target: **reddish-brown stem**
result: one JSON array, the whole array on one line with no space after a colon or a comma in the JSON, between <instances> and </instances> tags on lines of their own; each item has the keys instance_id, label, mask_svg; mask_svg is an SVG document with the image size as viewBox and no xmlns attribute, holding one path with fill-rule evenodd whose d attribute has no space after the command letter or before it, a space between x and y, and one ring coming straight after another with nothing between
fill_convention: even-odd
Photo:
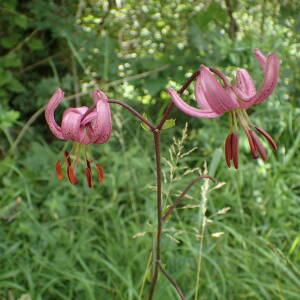
<instances>
[{"instance_id":1,"label":"reddish-brown stem","mask_svg":"<svg viewBox=\"0 0 300 300\"><path fill-rule=\"evenodd\" d=\"M154 263L151 283L148 300L152 300L157 282L159 267L163 273L170 281L176 289L181 298L181 299L185 299L183 293L174 279L162 268L161 261L161 237L163 220L161 207L162 205L161 201L162 197L161 188L161 174L160 151L160 132L163 126L169 115L174 107L174 103L170 103L163 115L160 121L153 132L156 158L157 185L157 226L156 235L155 250ZM184 92L195 78L199 75L199 71L195 71L192 75L185 83L182 87L178 92L180 95ZM173 207L175 208L177 204Z\"/></svg>"},{"instance_id":2,"label":"reddish-brown stem","mask_svg":"<svg viewBox=\"0 0 300 300\"><path fill-rule=\"evenodd\" d=\"M159 130L161 130L165 122L172 111L174 107L174 105L172 101L168 106L164 113L162 118L155 128ZM199 73L199 69L198 71L194 72L184 84L178 92L179 95L183 94L183 93L188 87L192 82L192 81L196 79L200 72Z\"/></svg>"},{"instance_id":3,"label":"reddish-brown stem","mask_svg":"<svg viewBox=\"0 0 300 300\"><path fill-rule=\"evenodd\" d=\"M161 242L162 228L163 222L165 218L162 217L162 194L161 171L160 137L160 133L163 126L168 117L172 111L174 107L173 103L170 103L157 126L155 126L129 105L123 102L116 100L111 99L107 102L112 103L120 105L125 108L138 118L144 123L148 126L153 135L155 152L156 162L156 180L157 190L156 194L157 206L157 226L155 240L154 258L153 263L152 276L148 300L152 300L154 295L155 290L158 277L159 270L163 271L162 272L172 284L175 288L182 300L186 299L182 291L179 286L176 282L166 271L162 266L161 261ZM195 78L199 75L199 71L196 71L184 84L178 92L180 95L184 92ZM181 197L178 198L172 206L168 214L169 215L177 205L194 183L198 181L201 178L196 178L192 184L185 191ZM92 108L83 116L83 119L87 113L94 109ZM206 176L201 176L199 177L203 178Z\"/></svg>"},{"instance_id":4,"label":"reddish-brown stem","mask_svg":"<svg viewBox=\"0 0 300 300\"><path fill-rule=\"evenodd\" d=\"M164 268L161 263L160 261L159 263L158 262L159 266L159 267L162 272L165 276L171 283L174 287L179 295L181 299L182 300L186 300L186 298L183 293L181 289L177 283L171 276Z\"/></svg>"},{"instance_id":5,"label":"reddish-brown stem","mask_svg":"<svg viewBox=\"0 0 300 300\"><path fill-rule=\"evenodd\" d=\"M156 233L155 250L153 258L154 263L153 268L151 283L148 300L151 300L153 297L155 289L158 276L158 269L160 261L161 253L161 240L162 224L162 220L161 216L162 212L161 204L162 206L161 199L162 195L161 190L161 169L160 146L160 132L157 128L153 133L156 161L156 171L157 193L157 228Z\"/></svg>"},{"instance_id":6,"label":"reddish-brown stem","mask_svg":"<svg viewBox=\"0 0 300 300\"><path fill-rule=\"evenodd\" d=\"M143 116L134 109L129 105L121 101L117 100L109 99L108 102L110 103L114 103L122 106L128 110L134 115L137 117L144 123L148 126L151 131L154 131L156 129L154 125L143 117Z\"/></svg>"},{"instance_id":7,"label":"reddish-brown stem","mask_svg":"<svg viewBox=\"0 0 300 300\"><path fill-rule=\"evenodd\" d=\"M122 106L129 111L138 118L149 127L150 130L153 131L156 129L154 125L143 117L142 115L129 105L124 102L118 100L110 99L107 101L110 103L114 103L119 105ZM82 121L90 112L92 112L96 107L95 103L94 105L90 107L82 117Z\"/></svg>"},{"instance_id":8,"label":"reddish-brown stem","mask_svg":"<svg viewBox=\"0 0 300 300\"><path fill-rule=\"evenodd\" d=\"M200 180L207 178L213 181L214 182L216 182L216 179L208 175L203 175L196 177L182 192L178 197L175 202L171 205L165 213L162 218L162 222L166 222L165 221L167 218L173 211L178 205L188 192L192 187L195 184Z\"/></svg>"}]
</instances>

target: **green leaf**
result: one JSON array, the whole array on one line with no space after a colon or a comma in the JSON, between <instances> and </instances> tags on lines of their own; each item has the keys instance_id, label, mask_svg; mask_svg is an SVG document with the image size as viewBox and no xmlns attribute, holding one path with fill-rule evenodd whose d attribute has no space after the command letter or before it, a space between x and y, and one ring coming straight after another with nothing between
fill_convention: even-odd
<instances>
[{"instance_id":1,"label":"green leaf","mask_svg":"<svg viewBox=\"0 0 300 300\"><path fill-rule=\"evenodd\" d=\"M230 61L231 59L232 64L239 66L240 64L240 58L237 54L233 53L230 53L229 55Z\"/></svg>"},{"instance_id":2,"label":"green leaf","mask_svg":"<svg viewBox=\"0 0 300 300\"><path fill-rule=\"evenodd\" d=\"M209 170L208 174L211 176L215 176L216 171L219 164L223 155L223 153L221 149L219 148L214 151L213 156L211 162L209 166Z\"/></svg>"},{"instance_id":3,"label":"green leaf","mask_svg":"<svg viewBox=\"0 0 300 300\"><path fill-rule=\"evenodd\" d=\"M208 13L211 17L211 19L215 19L219 21L220 22L225 23L227 18L227 14L225 9L223 9L221 5L217 2L212 2L209 6L207 10L207 15Z\"/></svg>"},{"instance_id":4,"label":"green leaf","mask_svg":"<svg viewBox=\"0 0 300 300\"><path fill-rule=\"evenodd\" d=\"M19 15L15 15L14 18L14 23L21 28L26 29L28 25L27 18L25 15L23 15L17 14Z\"/></svg>"},{"instance_id":5,"label":"green leaf","mask_svg":"<svg viewBox=\"0 0 300 300\"><path fill-rule=\"evenodd\" d=\"M11 127L15 121L19 118L20 114L18 111L13 110L9 110L1 109L1 106L0 108L0 127L5 128Z\"/></svg>"},{"instance_id":6,"label":"green leaf","mask_svg":"<svg viewBox=\"0 0 300 300\"><path fill-rule=\"evenodd\" d=\"M193 23L197 24L198 27L202 30L206 29L208 25L212 20L216 20L222 23L226 22L227 15L226 10L222 8L220 4L216 2L212 2L207 8L200 11L193 19Z\"/></svg>"},{"instance_id":7,"label":"green leaf","mask_svg":"<svg viewBox=\"0 0 300 300\"><path fill-rule=\"evenodd\" d=\"M13 53L5 56L0 59L0 65L4 66L5 67L20 67L22 64L20 57L18 57L18 55L14 53Z\"/></svg>"},{"instance_id":8,"label":"green leaf","mask_svg":"<svg viewBox=\"0 0 300 300\"><path fill-rule=\"evenodd\" d=\"M141 122L141 124L140 122L141 126L145 131L150 132L150 129L149 128L145 123Z\"/></svg>"},{"instance_id":9,"label":"green leaf","mask_svg":"<svg viewBox=\"0 0 300 300\"><path fill-rule=\"evenodd\" d=\"M206 10L202 10L192 19L193 23L197 25L199 29L206 29L207 26L211 20L211 16L207 14L207 12Z\"/></svg>"},{"instance_id":10,"label":"green leaf","mask_svg":"<svg viewBox=\"0 0 300 300\"><path fill-rule=\"evenodd\" d=\"M2 86L11 81L12 79L13 81L13 76L12 72L1 69L0 70L0 86Z\"/></svg>"},{"instance_id":11,"label":"green leaf","mask_svg":"<svg viewBox=\"0 0 300 300\"><path fill-rule=\"evenodd\" d=\"M167 83L167 79L163 77L158 77L153 79L149 78L145 80L144 81L144 86L150 94L150 95L154 95L164 88L166 88L165 87Z\"/></svg>"},{"instance_id":12,"label":"green leaf","mask_svg":"<svg viewBox=\"0 0 300 300\"><path fill-rule=\"evenodd\" d=\"M168 129L174 127L176 123L176 119L170 119L166 120L166 121L163 126L162 129Z\"/></svg>"},{"instance_id":13,"label":"green leaf","mask_svg":"<svg viewBox=\"0 0 300 300\"><path fill-rule=\"evenodd\" d=\"M139 123L141 124L141 126L145 131L150 132L150 130L148 126L143 122ZM144 112L143 115L143 117L147 120L149 120L149 118L148 114Z\"/></svg>"},{"instance_id":14,"label":"green leaf","mask_svg":"<svg viewBox=\"0 0 300 300\"><path fill-rule=\"evenodd\" d=\"M9 90L15 92L23 92L25 91L25 87L21 84L22 83L15 78L13 78L9 81L8 88Z\"/></svg>"},{"instance_id":15,"label":"green leaf","mask_svg":"<svg viewBox=\"0 0 300 300\"><path fill-rule=\"evenodd\" d=\"M66 38L70 49L77 60L79 64L82 68L84 71L86 68L84 62L83 62L82 58L79 53L76 49L73 43L69 37Z\"/></svg>"},{"instance_id":16,"label":"green leaf","mask_svg":"<svg viewBox=\"0 0 300 300\"><path fill-rule=\"evenodd\" d=\"M298 245L299 247L300 241L300 234L298 234L294 240L289 250L288 255L291 255L297 247Z\"/></svg>"},{"instance_id":17,"label":"green leaf","mask_svg":"<svg viewBox=\"0 0 300 300\"><path fill-rule=\"evenodd\" d=\"M11 1L6 1L2 4L4 8L5 8L11 11L16 11L17 1L13 0Z\"/></svg>"},{"instance_id":18,"label":"green leaf","mask_svg":"<svg viewBox=\"0 0 300 300\"><path fill-rule=\"evenodd\" d=\"M27 44L30 49L33 50L39 50L44 48L43 42L40 39L36 38L32 38Z\"/></svg>"},{"instance_id":19,"label":"green leaf","mask_svg":"<svg viewBox=\"0 0 300 300\"><path fill-rule=\"evenodd\" d=\"M12 36L7 36L2 38L1 41L1 45L6 48L9 49L7 48L12 48L15 44L16 46L17 41L15 37L16 36L10 35Z\"/></svg>"}]
</instances>

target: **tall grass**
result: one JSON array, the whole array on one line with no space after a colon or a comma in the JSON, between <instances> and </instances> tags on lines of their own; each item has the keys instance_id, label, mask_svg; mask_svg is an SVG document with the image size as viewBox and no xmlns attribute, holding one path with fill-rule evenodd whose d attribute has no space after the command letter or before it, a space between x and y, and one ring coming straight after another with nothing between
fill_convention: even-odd
<instances>
[{"instance_id":1,"label":"tall grass","mask_svg":"<svg viewBox=\"0 0 300 300\"><path fill-rule=\"evenodd\" d=\"M155 196L153 190L155 182L153 174L151 137L140 128L133 129L131 119L121 118L115 107L115 133L110 142L93 149L96 158L103 165L105 172L105 181L91 189L87 188L83 175L78 186L72 186L66 181L59 182L54 175L54 165L64 143L57 141L50 144L38 139L35 143L25 139L15 159L7 158L0 162L1 189L0 230L0 299L124 299L145 299L139 296L152 242L151 234L155 224ZM164 261L168 270L180 284L189 299L298 299L300 286L299 255L300 202L299 167L299 125L295 122L298 112L294 112L288 130L274 132L281 149L278 154L270 154L269 162L252 161L243 137L241 141L241 166L238 171L227 169L219 148L226 134L222 121L204 121L198 124L194 121L187 132L180 153L199 147L176 162L176 153L182 130L179 123L175 129L166 130L163 136L165 164L164 203L168 205L193 177L193 173L183 175L187 168L197 170L207 159L209 168L220 181L227 183L219 189L213 189L212 184L207 192L207 210L201 210L201 183L195 186L167 223L162 240ZM155 299L176 299L176 293L161 275ZM206 230L199 233L199 210L205 212ZM149 287L149 273L146 272L144 291ZM173 135L178 136L177 146L171 143ZM269 124L272 132L276 130L277 124ZM198 279L200 257L201 261L201 271ZM279 118L289 118L286 113ZM196 130L196 125L205 127ZM202 142L208 136L207 142Z\"/></svg>"}]
</instances>

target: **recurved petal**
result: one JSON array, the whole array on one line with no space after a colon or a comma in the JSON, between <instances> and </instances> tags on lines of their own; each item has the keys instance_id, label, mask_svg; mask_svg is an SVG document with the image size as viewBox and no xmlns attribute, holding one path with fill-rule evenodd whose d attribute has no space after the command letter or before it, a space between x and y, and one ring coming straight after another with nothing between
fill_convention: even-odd
<instances>
[{"instance_id":1,"label":"recurved petal","mask_svg":"<svg viewBox=\"0 0 300 300\"><path fill-rule=\"evenodd\" d=\"M54 117L54 113L56 109L62 100L64 96L64 93L59 87L54 93L48 102L45 109L45 118L48 124L51 131L57 138L62 139L64 138L62 133L61 128L56 122Z\"/></svg>"},{"instance_id":2,"label":"recurved petal","mask_svg":"<svg viewBox=\"0 0 300 300\"><path fill-rule=\"evenodd\" d=\"M277 85L279 73L279 59L277 55L273 53L267 56L266 64L264 70L264 77L262 85L255 95L251 97L247 97L242 91L235 86L232 86L233 91L235 92L237 96L245 102L243 106L243 108L245 108L255 104L257 104L263 101L269 97Z\"/></svg>"},{"instance_id":3,"label":"recurved petal","mask_svg":"<svg viewBox=\"0 0 300 300\"><path fill-rule=\"evenodd\" d=\"M96 106L97 118L93 121L91 123L91 129L90 134L92 139L95 138L94 142L98 144L102 144L106 142L109 138L111 136L112 130L112 124L110 108L107 97L102 91L98 90L96 90L93 94L94 102L95 100Z\"/></svg>"},{"instance_id":4,"label":"recurved petal","mask_svg":"<svg viewBox=\"0 0 300 300\"><path fill-rule=\"evenodd\" d=\"M254 97L252 101L256 104L261 102L270 96L276 86L278 81L279 71L279 56L273 53L269 55L268 55L265 68L264 77L263 83L261 87Z\"/></svg>"},{"instance_id":5,"label":"recurved petal","mask_svg":"<svg viewBox=\"0 0 300 300\"><path fill-rule=\"evenodd\" d=\"M203 92L208 103L212 110L218 114L222 114L225 112L239 107L238 102L234 98L230 96L218 81L211 73L207 67L201 64L200 71L200 82Z\"/></svg>"},{"instance_id":6,"label":"recurved petal","mask_svg":"<svg viewBox=\"0 0 300 300\"><path fill-rule=\"evenodd\" d=\"M100 101L106 101L107 103L108 99L108 98L104 92L100 90L96 90L94 91L93 91L92 95L94 103L95 104L96 104Z\"/></svg>"},{"instance_id":7,"label":"recurved petal","mask_svg":"<svg viewBox=\"0 0 300 300\"><path fill-rule=\"evenodd\" d=\"M206 110L211 110L211 108L208 103L203 92L203 90L201 86L201 81L200 76L198 76L195 85L195 97L197 102L200 107Z\"/></svg>"},{"instance_id":8,"label":"recurved petal","mask_svg":"<svg viewBox=\"0 0 300 300\"><path fill-rule=\"evenodd\" d=\"M88 113L81 122L81 125L84 126L89 123L96 119L97 119L97 112L95 111Z\"/></svg>"},{"instance_id":9,"label":"recurved petal","mask_svg":"<svg viewBox=\"0 0 300 300\"><path fill-rule=\"evenodd\" d=\"M257 48L252 52L255 54L255 55L260 64L263 69L265 68L267 59L265 55Z\"/></svg>"},{"instance_id":10,"label":"recurved petal","mask_svg":"<svg viewBox=\"0 0 300 300\"><path fill-rule=\"evenodd\" d=\"M207 110L199 109L193 107L189 105L185 102L182 99L174 89L170 88L166 90L170 95L172 99L172 100L176 107L185 113L191 116L201 118L214 118L219 116L223 114L224 113L217 113L211 110Z\"/></svg>"},{"instance_id":11,"label":"recurved petal","mask_svg":"<svg viewBox=\"0 0 300 300\"><path fill-rule=\"evenodd\" d=\"M241 68L237 70L236 79L236 84L237 88L241 90L246 96L247 97L253 97L256 93L256 89L253 81L251 75L250 77L249 73L244 69Z\"/></svg>"},{"instance_id":12,"label":"recurved petal","mask_svg":"<svg viewBox=\"0 0 300 300\"><path fill-rule=\"evenodd\" d=\"M87 144L91 143L92 142L90 138L85 131L85 130L84 126L81 126L81 121L82 117L84 114L88 109L88 107L72 108L73 107L66 109L63 114L61 128L63 136L64 139L68 139L76 141L80 143Z\"/></svg>"}]
</instances>

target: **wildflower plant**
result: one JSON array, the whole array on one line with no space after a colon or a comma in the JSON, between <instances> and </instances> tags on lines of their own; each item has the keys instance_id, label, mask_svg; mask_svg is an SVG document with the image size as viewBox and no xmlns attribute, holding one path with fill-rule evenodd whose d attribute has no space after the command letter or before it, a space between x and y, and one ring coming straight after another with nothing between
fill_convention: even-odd
<instances>
[{"instance_id":1,"label":"wildflower plant","mask_svg":"<svg viewBox=\"0 0 300 300\"><path fill-rule=\"evenodd\" d=\"M264 76L263 83L257 92L253 81L246 69L237 69L236 82L232 84L225 75L219 70L201 65L195 87L195 96L197 103L201 106L201 110L186 104L174 89L167 90L172 98L174 104L182 111L191 116L201 118L215 118L220 116L227 112L229 113L230 127L230 132L225 141L225 158L229 168L232 160L236 170L238 167L238 143L239 139L238 130L238 120L246 133L253 158L257 159L260 155L263 160L267 160L267 155L265 150L254 130L255 130L265 137L273 149L277 150L277 145L270 135L264 130L258 127L251 122L247 114L246 109L267 99L276 87L278 81L279 67L279 59L277 55L273 53L266 57L259 49L255 49L254 53L260 64L264 72ZM215 73L223 83L223 87L212 74Z\"/></svg>"},{"instance_id":2,"label":"wildflower plant","mask_svg":"<svg viewBox=\"0 0 300 300\"><path fill-rule=\"evenodd\" d=\"M161 132L175 106L190 116L201 118L215 118L229 112L230 130L225 142L225 156L227 165L231 166L231 160L237 170L238 166L238 142L239 138L237 125L238 120L247 136L252 154L255 159L261 156L262 160L267 160L267 155L262 144L254 131L255 130L265 138L276 151L277 147L275 142L267 132L253 124L248 117L246 109L267 99L276 87L279 71L279 57L273 53L266 56L257 48L254 53L264 72L264 78L260 88L256 91L252 78L245 69L237 69L236 83L231 83L225 75L219 70L202 65L183 85L180 90L167 89L172 101L168 106L159 122L155 125L129 105L121 101L108 98L100 89L92 93L94 104L90 107L85 106L67 108L63 114L61 125L56 124L54 113L59 104L63 99L64 94L62 90L57 89L47 104L45 111L45 117L51 131L58 139L71 140L76 143L70 152L64 152L64 161L67 166L67 173L70 183L77 184L76 170L80 159L80 155L83 149L85 166L84 171L89 187L92 187L92 171L91 164L95 163L98 181L103 181L103 170L100 164L95 162L88 148L90 144L102 144L107 142L112 132L112 125L110 109L110 104L117 104L128 110L141 121L143 125L152 133L155 155L156 177L156 204L157 224L154 236L155 243L151 250L152 258L152 272L148 300L153 299L159 272L163 274L174 287L181 299L187 299L179 285L166 270L162 262L161 249L161 240L164 224L172 213L194 184L205 178L215 181L215 179L207 175L199 175L182 191L174 202L163 211L162 198L162 181L163 177L161 165ZM195 95L197 103L201 106L201 109L195 108L186 103L181 97L183 93L195 79ZM59 179L63 179L62 164L57 160L56 167L56 172ZM202 207L202 214L205 215L207 197ZM200 272L200 264L197 273L197 283ZM222 84L215 78L213 74L218 76ZM202 223L202 231L205 227L205 223Z\"/></svg>"},{"instance_id":3,"label":"wildflower plant","mask_svg":"<svg viewBox=\"0 0 300 300\"><path fill-rule=\"evenodd\" d=\"M85 106L79 107L70 107L64 111L62 118L61 127L57 124L54 117L54 113L57 107L64 97L64 93L61 89L57 89L47 104L45 111L45 117L51 131L59 139L71 140L75 142L71 151L71 152L64 151L64 160L67 165L67 172L70 183L77 184L78 182L76 174L76 169L79 162L82 149L84 153L84 159L86 166L84 170L87 181L89 187L92 187L92 173L91 164L94 160L88 148L88 145L93 144L102 144L108 141L112 131L112 125L110 109L107 96L101 91L97 90L93 92L94 105L89 108ZM103 169L99 163L95 163L98 181L102 182L104 174ZM63 179L63 174L60 161L56 161L56 172L59 179Z\"/></svg>"}]
</instances>

